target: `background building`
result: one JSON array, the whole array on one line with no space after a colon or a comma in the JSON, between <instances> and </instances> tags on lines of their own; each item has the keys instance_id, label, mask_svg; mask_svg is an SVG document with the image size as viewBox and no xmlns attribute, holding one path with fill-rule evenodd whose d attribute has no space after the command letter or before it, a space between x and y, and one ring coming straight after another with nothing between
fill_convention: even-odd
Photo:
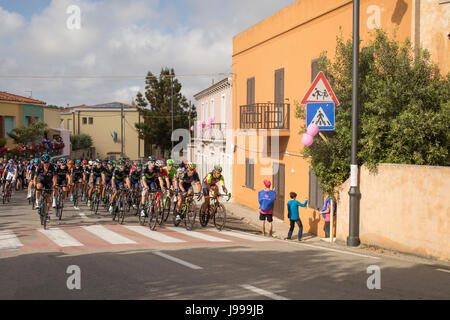
<instances>
[{"instance_id":1,"label":"background building","mask_svg":"<svg viewBox=\"0 0 450 320\"><path fill-rule=\"evenodd\" d=\"M345 40L351 38L353 2L348 0L302 0L294 3L237 35L233 39L233 128L237 131L233 141L237 148L234 157L234 201L255 209L258 209L257 192L263 188L263 179L270 179L277 193L275 215L287 222L286 205L291 191L297 192L299 200L309 199L308 208L302 219L305 231L323 235L323 222L317 210L323 205L323 193L318 187L318 182L308 163L300 154L302 148L301 137L298 133L305 121L295 118L295 103L300 101L318 72L317 62L322 52L326 52L329 59L333 60L337 36L342 35ZM421 45L429 49L442 72L448 71L448 41L449 1L429 0L361 0L360 27L361 49L376 28L381 28L401 42L410 38L414 45ZM278 141L279 149L272 152L272 146Z\"/></svg>"},{"instance_id":2,"label":"background building","mask_svg":"<svg viewBox=\"0 0 450 320\"><path fill-rule=\"evenodd\" d=\"M197 118L194 124L194 136L189 159L194 161L197 165L197 170L202 178L208 173L211 172L215 164L220 164L223 169L223 174L228 191L232 193L233 164L232 142L232 93L231 78L226 78L194 95L197 102ZM197 124L202 121L208 122L211 117L215 118L210 129L206 128L202 128Z\"/></svg>"},{"instance_id":3,"label":"background building","mask_svg":"<svg viewBox=\"0 0 450 320\"><path fill-rule=\"evenodd\" d=\"M135 124L141 121L137 108L131 105L119 102L112 102L110 103L101 104L90 106L84 105L66 108L61 111L61 121L60 126L70 131L72 135L86 134L92 136L93 145L96 150L96 157L112 159L117 159L122 155L135 161L144 155L144 144L143 140L138 138L138 133L135 128Z\"/></svg>"}]
</instances>

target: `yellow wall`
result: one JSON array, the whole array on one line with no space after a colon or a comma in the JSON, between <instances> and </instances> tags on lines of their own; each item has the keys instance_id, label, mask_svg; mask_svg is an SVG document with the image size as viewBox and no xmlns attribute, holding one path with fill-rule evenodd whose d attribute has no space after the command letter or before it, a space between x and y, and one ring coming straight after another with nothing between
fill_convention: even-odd
<instances>
[{"instance_id":1,"label":"yellow wall","mask_svg":"<svg viewBox=\"0 0 450 320\"><path fill-rule=\"evenodd\" d=\"M246 104L247 94L247 78L255 77L255 103L274 102L274 71L283 67L285 73L284 88L284 97L290 99L284 102L290 103L290 124L289 137L281 139L280 150L289 152L269 161L285 163L285 204L289 199L289 192L293 191L297 193L297 200L302 201L308 197L309 183L309 163L299 156L302 147L301 137L298 133L304 121L295 117L295 101L299 102L311 84L311 61L319 57L322 51L327 51L329 59L333 60L337 37L340 33L339 29L341 26L344 39L350 38L352 30L352 1L336 0L302 0L294 3L233 38L233 129L239 129L239 106ZM402 40L411 35L411 0L361 0L361 40L368 39L370 32L377 22L391 34L396 30L397 39ZM245 162L238 161L238 152L243 148L253 150L257 149L255 145L249 144L249 136L245 143L239 140L242 136L238 132L235 142L237 146L235 155L234 178L234 201L258 210L257 192L263 188L263 179L272 179L272 175L262 175L260 171L262 167L270 168L271 164L264 166L256 163L254 169L254 180L255 190L245 188ZM316 210L302 208L300 212L305 231L323 236L323 220ZM244 152L256 160L256 153ZM260 156L260 160L268 161L269 159ZM285 208L285 221L287 222L287 212Z\"/></svg>"},{"instance_id":2,"label":"yellow wall","mask_svg":"<svg viewBox=\"0 0 450 320\"><path fill-rule=\"evenodd\" d=\"M450 233L450 206L448 200L448 190L450 190L450 167L440 167L409 165L380 164L376 174L371 173L363 166L360 171L360 191L363 196L360 203L360 239L362 243L368 244L418 255L446 260L450 260L450 244L447 240ZM338 200L336 238L345 242L349 232L349 200L348 191L350 187L348 179L341 187Z\"/></svg>"},{"instance_id":3,"label":"yellow wall","mask_svg":"<svg viewBox=\"0 0 450 320\"><path fill-rule=\"evenodd\" d=\"M0 102L0 115L3 116L11 116L15 117L16 124L16 128L20 128L22 125L22 114L21 109L22 109L20 104L10 103L4 103ZM5 131L5 137L7 141L7 143L6 147L11 149L14 145L14 141L8 137Z\"/></svg>"},{"instance_id":4,"label":"yellow wall","mask_svg":"<svg viewBox=\"0 0 450 320\"><path fill-rule=\"evenodd\" d=\"M47 123L48 127L51 128L60 128L60 123L61 117L60 110L56 109L44 108L44 122Z\"/></svg>"},{"instance_id":5,"label":"yellow wall","mask_svg":"<svg viewBox=\"0 0 450 320\"><path fill-rule=\"evenodd\" d=\"M60 119L64 120L64 128L68 130L67 123L68 119L74 119L72 127L73 131L72 134L78 134L78 132L90 135L93 140L93 145L96 149L97 156L101 158L106 158L109 152L119 152L115 157L120 157L121 147L121 124L120 120L121 110L116 111L80 111L80 127L78 124L78 111L74 111L75 117L71 114L62 114ZM138 122L138 112L124 111L125 118L124 123L125 132L124 147L125 156L131 159L138 159L138 134L133 125ZM87 124L83 124L83 117L93 117L93 124L89 124L89 119ZM112 137L113 131L117 132L118 137L118 141L114 142ZM141 157L144 153L144 143L141 139Z\"/></svg>"}]
</instances>

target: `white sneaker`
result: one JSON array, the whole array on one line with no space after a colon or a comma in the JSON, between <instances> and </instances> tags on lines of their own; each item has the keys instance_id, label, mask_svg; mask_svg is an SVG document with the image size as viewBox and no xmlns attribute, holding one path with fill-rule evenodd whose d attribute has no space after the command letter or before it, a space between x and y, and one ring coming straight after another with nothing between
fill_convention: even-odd
<instances>
[{"instance_id":1,"label":"white sneaker","mask_svg":"<svg viewBox=\"0 0 450 320\"><path fill-rule=\"evenodd\" d=\"M181 216L179 215L176 216L176 221L180 221L181 220Z\"/></svg>"},{"instance_id":2,"label":"white sneaker","mask_svg":"<svg viewBox=\"0 0 450 320\"><path fill-rule=\"evenodd\" d=\"M141 210L141 217L145 217L145 211L143 210Z\"/></svg>"},{"instance_id":3,"label":"white sneaker","mask_svg":"<svg viewBox=\"0 0 450 320\"><path fill-rule=\"evenodd\" d=\"M27 200L31 198L31 194L30 192L27 196Z\"/></svg>"},{"instance_id":4,"label":"white sneaker","mask_svg":"<svg viewBox=\"0 0 450 320\"><path fill-rule=\"evenodd\" d=\"M76 206L74 206L75 211L76 210L80 210L80 208Z\"/></svg>"},{"instance_id":5,"label":"white sneaker","mask_svg":"<svg viewBox=\"0 0 450 320\"><path fill-rule=\"evenodd\" d=\"M54 200L52 204L52 207L55 208L56 208L56 201Z\"/></svg>"}]
</instances>

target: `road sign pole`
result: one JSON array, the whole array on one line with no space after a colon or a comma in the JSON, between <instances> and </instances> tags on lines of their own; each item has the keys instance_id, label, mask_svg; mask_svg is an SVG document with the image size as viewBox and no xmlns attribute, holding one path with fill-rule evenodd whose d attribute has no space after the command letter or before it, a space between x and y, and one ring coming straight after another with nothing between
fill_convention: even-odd
<instances>
[{"instance_id":1,"label":"road sign pole","mask_svg":"<svg viewBox=\"0 0 450 320\"><path fill-rule=\"evenodd\" d=\"M358 99L359 89L358 76L359 70L358 66L359 62L359 29L360 7L360 0L353 0L353 70L352 81L353 85L352 92L352 132L351 155L351 171L349 197L349 234L347 240L347 246L357 247L360 244L359 233L360 200L361 196L359 189L358 180L357 148L358 132Z\"/></svg>"}]
</instances>

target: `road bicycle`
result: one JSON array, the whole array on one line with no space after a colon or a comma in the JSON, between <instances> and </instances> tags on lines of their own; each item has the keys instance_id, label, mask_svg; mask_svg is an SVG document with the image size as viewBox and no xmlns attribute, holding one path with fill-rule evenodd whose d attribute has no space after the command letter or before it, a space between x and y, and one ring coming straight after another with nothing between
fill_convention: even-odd
<instances>
[{"instance_id":1,"label":"road bicycle","mask_svg":"<svg viewBox=\"0 0 450 320\"><path fill-rule=\"evenodd\" d=\"M62 218L62 214L64 207L63 191L64 193L63 188L66 186L57 186L58 188L56 195L55 201L56 205L56 215L60 221Z\"/></svg>"},{"instance_id":2,"label":"road bicycle","mask_svg":"<svg viewBox=\"0 0 450 320\"><path fill-rule=\"evenodd\" d=\"M162 200L161 198L162 194L162 190L156 190L152 191L149 191L146 201L142 209L144 212L144 217L141 213L139 216L139 221L141 225L145 224L148 217L149 227L152 231L156 229L156 225L161 224L162 220Z\"/></svg>"},{"instance_id":3,"label":"road bicycle","mask_svg":"<svg viewBox=\"0 0 450 320\"><path fill-rule=\"evenodd\" d=\"M3 204L9 203L11 198L12 188L12 181L9 181L8 185L6 180L5 182L4 180L2 191L3 189L2 196L2 200ZM6 185L7 183L7 187Z\"/></svg>"},{"instance_id":4,"label":"road bicycle","mask_svg":"<svg viewBox=\"0 0 450 320\"><path fill-rule=\"evenodd\" d=\"M48 208L47 197L50 197L53 191L53 189L41 189L42 192L41 197L40 203L38 205L38 213L40 216L41 225L42 225L44 229L46 229L49 218Z\"/></svg>"},{"instance_id":5,"label":"road bicycle","mask_svg":"<svg viewBox=\"0 0 450 320\"><path fill-rule=\"evenodd\" d=\"M201 197L201 193L193 193L189 195L188 195L182 204L180 214L181 220L177 220L175 213L173 216L173 222L175 226L177 226L184 220L185 227L188 231L192 230L195 224L195 220L197 211L196 207L197 207L195 199L194 201L194 196L197 196L198 201Z\"/></svg>"},{"instance_id":6,"label":"road bicycle","mask_svg":"<svg viewBox=\"0 0 450 320\"><path fill-rule=\"evenodd\" d=\"M114 221L117 217L117 221L119 224L123 224L126 212L126 207L127 195L128 193L126 187L123 187L118 189L118 195L117 195L113 205L112 220Z\"/></svg>"},{"instance_id":7,"label":"road bicycle","mask_svg":"<svg viewBox=\"0 0 450 320\"><path fill-rule=\"evenodd\" d=\"M164 196L162 206L163 204L163 216L162 218L163 222L166 222L169 216L171 211L176 207L177 198L177 194L173 189L169 189Z\"/></svg>"},{"instance_id":8,"label":"road bicycle","mask_svg":"<svg viewBox=\"0 0 450 320\"><path fill-rule=\"evenodd\" d=\"M93 191L92 195L91 200L90 210L94 212L96 214L98 214L98 210L99 204L101 200L101 189L100 191L101 186L100 184L96 184Z\"/></svg>"},{"instance_id":9,"label":"road bicycle","mask_svg":"<svg viewBox=\"0 0 450 320\"><path fill-rule=\"evenodd\" d=\"M36 193L36 187L33 183L33 187L32 185L30 192L31 190L31 195L29 199L29 204L31 204L32 208L33 211L35 209Z\"/></svg>"},{"instance_id":10,"label":"road bicycle","mask_svg":"<svg viewBox=\"0 0 450 320\"><path fill-rule=\"evenodd\" d=\"M208 206L206 209L206 211L200 208L199 217L200 223L202 227L206 227L210 219L213 218L214 226L220 231L223 229L226 223L226 210L223 204L220 203L219 200L220 197L228 197L227 202L231 199L231 194L216 194L212 191L212 198L209 200L214 202Z\"/></svg>"},{"instance_id":11,"label":"road bicycle","mask_svg":"<svg viewBox=\"0 0 450 320\"><path fill-rule=\"evenodd\" d=\"M80 195L80 188L82 188L82 182L76 182L75 185L75 190L72 194L73 198L73 203L74 207L78 207L79 202L81 199L79 198L82 198L82 195Z\"/></svg>"}]
</instances>

